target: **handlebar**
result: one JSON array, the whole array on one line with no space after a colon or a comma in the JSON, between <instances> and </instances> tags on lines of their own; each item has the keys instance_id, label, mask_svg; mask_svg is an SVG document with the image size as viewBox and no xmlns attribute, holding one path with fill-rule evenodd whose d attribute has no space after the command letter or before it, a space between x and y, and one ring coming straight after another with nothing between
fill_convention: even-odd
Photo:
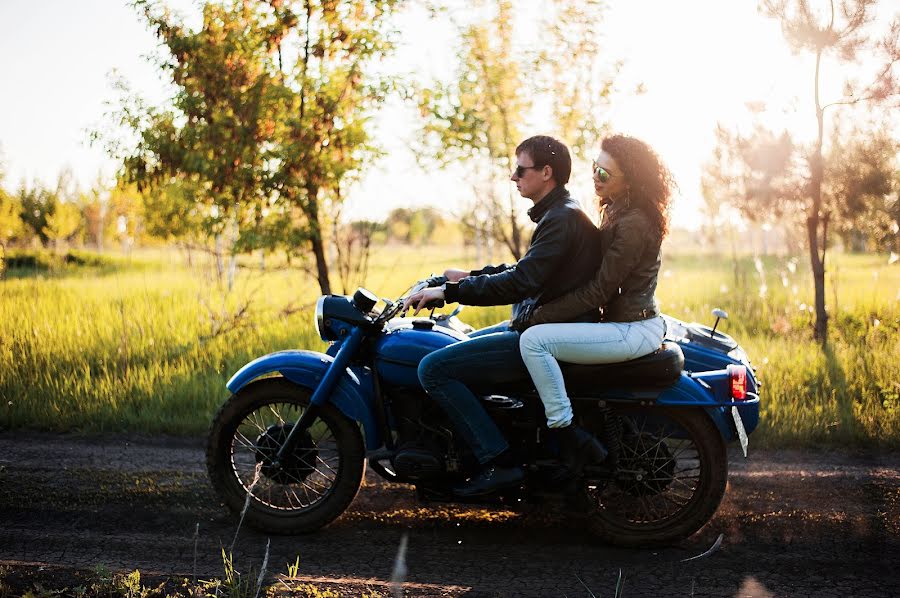
<instances>
[{"instance_id":1,"label":"handlebar","mask_svg":"<svg viewBox=\"0 0 900 598\"><path fill-rule=\"evenodd\" d=\"M443 276L433 276L426 279L418 281L394 302L384 299L386 306L384 310L379 314L373 322L378 325L382 325L395 317L405 310L405 301L411 296L425 289L442 285L448 280ZM425 308L430 309L439 308L445 305L445 301L432 301L425 305ZM453 315L459 312L459 308L452 314Z\"/></svg>"},{"instance_id":2,"label":"handlebar","mask_svg":"<svg viewBox=\"0 0 900 598\"><path fill-rule=\"evenodd\" d=\"M404 303L408 297L424 289L429 287L428 280L420 280L394 302L384 299L386 306L384 310L376 317L373 323L381 325L392 319L405 309Z\"/></svg>"}]
</instances>

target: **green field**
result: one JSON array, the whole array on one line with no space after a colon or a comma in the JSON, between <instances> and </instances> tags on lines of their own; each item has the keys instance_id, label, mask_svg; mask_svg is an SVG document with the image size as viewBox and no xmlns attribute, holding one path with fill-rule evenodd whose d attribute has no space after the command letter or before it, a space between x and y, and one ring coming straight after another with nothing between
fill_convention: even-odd
<instances>
[{"instance_id":1,"label":"green field","mask_svg":"<svg viewBox=\"0 0 900 598\"><path fill-rule=\"evenodd\" d=\"M218 281L210 263L196 260L190 268L180 253L159 252L54 266L47 269L11 269L0 287L0 429L31 429L93 433L145 433L202 434L226 393L224 383L242 364L264 353L287 348L323 349L310 318L318 290L313 277L299 268L274 267L262 271L257 257L243 262L230 293ZM666 257L660 279L659 296L666 314L689 321L711 322L710 309L723 307L732 318L721 327L737 338L747 350L763 382L762 422L751 443L759 446L814 445L900 448L900 263L889 265L887 257L833 254L829 256L828 307L831 314L830 341L825 351L811 340L811 280L804 257L730 260L705 256ZM473 257L456 248L379 247L374 249L366 286L381 296L397 296L415 279L449 266L476 267ZM477 327L505 319L508 309L468 307L462 318Z\"/></svg>"}]
</instances>

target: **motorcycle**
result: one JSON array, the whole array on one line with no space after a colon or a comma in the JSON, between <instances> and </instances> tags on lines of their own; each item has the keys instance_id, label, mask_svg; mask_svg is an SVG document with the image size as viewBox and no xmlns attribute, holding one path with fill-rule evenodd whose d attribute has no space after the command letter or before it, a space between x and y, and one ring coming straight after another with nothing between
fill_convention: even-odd
<instances>
[{"instance_id":1,"label":"motorcycle","mask_svg":"<svg viewBox=\"0 0 900 598\"><path fill-rule=\"evenodd\" d=\"M759 421L759 381L745 352L734 339L716 329L727 313L715 309L716 324L711 328L666 317L668 333L660 349L648 356L622 363L599 365L562 364L577 423L597 437L610 451L606 461L588 464L565 490L555 487L558 448L547 431L543 406L530 380L504 387L473 388L527 472L523 485L467 501L455 495L452 488L474 472L478 465L440 408L425 394L416 373L420 361L428 353L469 338L470 329L454 314L415 318L405 317L404 299L430 284L422 280L396 301L386 300L379 312L377 297L361 287L353 296L320 296L314 313L318 334L331 345L325 353L303 350L279 351L247 363L226 384L232 395L219 409L209 430L206 465L214 488L230 509L258 530L282 534L308 533L328 525L349 507L360 487L366 465L387 481L412 485L421 501L475 502L513 508L526 504L556 505L583 519L587 528L606 543L629 547L669 544L692 535L711 519L725 493L728 470L726 444L739 440L746 457L748 438Z\"/></svg>"}]
</instances>

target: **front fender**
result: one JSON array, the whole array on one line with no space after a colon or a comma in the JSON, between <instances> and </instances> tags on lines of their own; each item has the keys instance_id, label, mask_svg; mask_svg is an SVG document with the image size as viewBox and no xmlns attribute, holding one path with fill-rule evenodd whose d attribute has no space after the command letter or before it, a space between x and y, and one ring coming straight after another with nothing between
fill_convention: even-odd
<instances>
[{"instance_id":1,"label":"front fender","mask_svg":"<svg viewBox=\"0 0 900 598\"><path fill-rule=\"evenodd\" d=\"M276 372L301 387L315 389L334 360L332 356L307 350L285 350L265 355L243 366L226 384L229 391L235 393L252 381L264 375ZM349 418L361 423L364 432L367 450L380 448L382 441L374 416L374 387L370 375L360 370L359 375L348 367L329 399L330 403L334 405Z\"/></svg>"}]
</instances>

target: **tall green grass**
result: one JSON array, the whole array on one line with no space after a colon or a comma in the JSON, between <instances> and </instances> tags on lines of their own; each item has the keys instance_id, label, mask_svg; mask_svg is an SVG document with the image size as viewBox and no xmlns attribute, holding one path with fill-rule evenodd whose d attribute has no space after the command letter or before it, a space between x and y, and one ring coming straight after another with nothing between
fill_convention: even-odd
<instances>
[{"instance_id":1,"label":"tall green grass","mask_svg":"<svg viewBox=\"0 0 900 598\"><path fill-rule=\"evenodd\" d=\"M14 274L0 284L0 427L64 431L196 434L204 431L215 409L226 396L225 382L243 363L268 352L290 348L324 349L311 320L318 290L313 277L302 270L270 263L267 271L249 258L238 271L233 290L226 290L209 261L197 260L189 268L178 254L158 252L146 258L116 259L116 267L99 266ZM736 337L747 350L763 382L762 422L752 441L758 445L813 444L899 447L900 437L900 264L888 265L886 256L832 255L828 285L831 335L825 350L811 340L812 292L808 269L802 259L777 258L726 260L686 256L665 258L658 295L666 314L689 321L710 322L710 309L721 306L731 317L721 328ZM414 280L449 265L477 267L472 258L455 249L379 247L374 251L366 286L382 296L396 297ZM506 318L509 308L467 308L462 318L478 328Z\"/></svg>"}]
</instances>

